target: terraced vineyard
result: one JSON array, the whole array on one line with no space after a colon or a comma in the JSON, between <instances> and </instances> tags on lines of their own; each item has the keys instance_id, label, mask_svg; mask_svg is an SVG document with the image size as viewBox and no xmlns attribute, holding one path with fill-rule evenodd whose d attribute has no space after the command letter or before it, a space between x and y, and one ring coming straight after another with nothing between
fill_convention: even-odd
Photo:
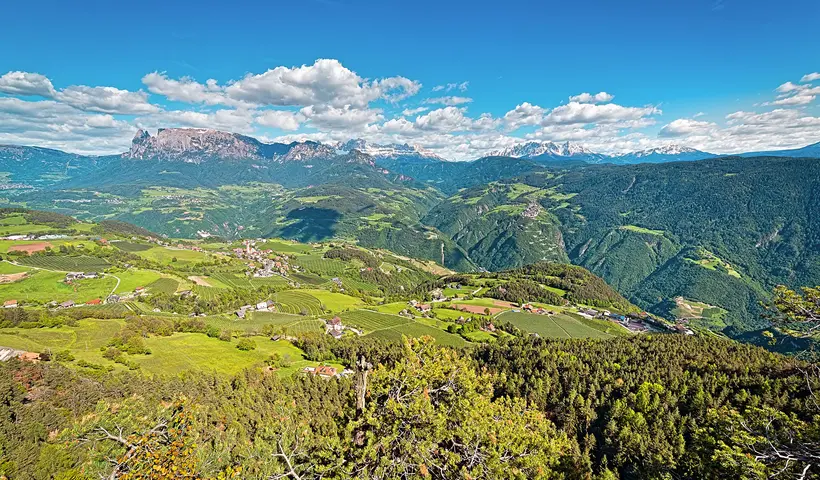
<instances>
[{"instance_id":1,"label":"terraced vineyard","mask_svg":"<svg viewBox=\"0 0 820 480\"><path fill-rule=\"evenodd\" d=\"M330 259L315 255L307 255L303 256L298 256L294 262L296 264L302 267L307 271L327 277L341 276L345 271L347 266L344 262L334 259Z\"/></svg>"},{"instance_id":2,"label":"terraced vineyard","mask_svg":"<svg viewBox=\"0 0 820 480\"><path fill-rule=\"evenodd\" d=\"M266 286L283 286L288 284L287 280L281 276L275 275L271 277L249 277L243 274L236 274L228 272L219 272L211 275L210 278L214 279L232 288L250 289L254 289Z\"/></svg>"},{"instance_id":3,"label":"terraced vineyard","mask_svg":"<svg viewBox=\"0 0 820 480\"><path fill-rule=\"evenodd\" d=\"M121 250L131 253L149 250L154 246L150 245L125 241L119 241L117 242L111 242L111 246L112 245Z\"/></svg>"},{"instance_id":4,"label":"terraced vineyard","mask_svg":"<svg viewBox=\"0 0 820 480\"><path fill-rule=\"evenodd\" d=\"M276 304L278 310L284 313L310 315L318 315L322 314L321 302L317 298L305 293L293 290L281 292L274 294L272 299Z\"/></svg>"},{"instance_id":5,"label":"terraced vineyard","mask_svg":"<svg viewBox=\"0 0 820 480\"><path fill-rule=\"evenodd\" d=\"M161 278L147 285L146 286L151 293L165 293L172 294L178 290L179 284L177 280L170 278Z\"/></svg>"},{"instance_id":6,"label":"terraced vineyard","mask_svg":"<svg viewBox=\"0 0 820 480\"><path fill-rule=\"evenodd\" d=\"M70 272L73 271L81 271L85 272L105 270L107 268L111 267L111 264L103 258L87 256L32 256L30 257L24 257L17 260L20 264L51 270Z\"/></svg>"},{"instance_id":7,"label":"terraced vineyard","mask_svg":"<svg viewBox=\"0 0 820 480\"><path fill-rule=\"evenodd\" d=\"M419 323L411 320L410 322L374 331L366 336L385 339L392 342L396 341L401 342L402 336L415 337L430 336L434 338L438 344L457 347L464 346L469 343L461 337L444 331L437 328Z\"/></svg>"},{"instance_id":8,"label":"terraced vineyard","mask_svg":"<svg viewBox=\"0 0 820 480\"><path fill-rule=\"evenodd\" d=\"M520 312L508 312L500 315L499 320L506 321L523 330L528 332L537 334L543 337L554 338L611 338L612 335L584 324L578 320L567 315L556 315L552 316L532 314Z\"/></svg>"},{"instance_id":9,"label":"terraced vineyard","mask_svg":"<svg viewBox=\"0 0 820 480\"><path fill-rule=\"evenodd\" d=\"M381 313L368 310L354 310L356 311L346 312L340 315L345 324L349 324L361 328L366 333L368 333L387 328L395 327L403 324L412 322L412 320L400 316Z\"/></svg>"}]
</instances>

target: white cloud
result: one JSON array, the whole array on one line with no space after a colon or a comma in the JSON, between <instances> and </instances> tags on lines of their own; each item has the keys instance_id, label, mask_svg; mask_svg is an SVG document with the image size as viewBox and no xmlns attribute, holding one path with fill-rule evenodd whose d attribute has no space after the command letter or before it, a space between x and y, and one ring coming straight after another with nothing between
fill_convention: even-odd
<instances>
[{"instance_id":1,"label":"white cloud","mask_svg":"<svg viewBox=\"0 0 820 480\"><path fill-rule=\"evenodd\" d=\"M227 96L233 99L260 105L287 106L327 105L335 107L348 106L362 108L380 98L392 101L397 101L416 94L421 89L421 84L403 77L392 77L369 82L345 67L336 59L318 59L314 64L291 68L280 66L258 75L249 74L224 89Z\"/></svg>"},{"instance_id":2,"label":"white cloud","mask_svg":"<svg viewBox=\"0 0 820 480\"><path fill-rule=\"evenodd\" d=\"M438 85L432 88L432 92L444 91L449 92L456 89L462 92L466 92L469 86L469 81L465 81L460 83L449 83L445 85Z\"/></svg>"},{"instance_id":3,"label":"white cloud","mask_svg":"<svg viewBox=\"0 0 820 480\"><path fill-rule=\"evenodd\" d=\"M514 130L527 125L536 125L541 123L547 110L539 106L524 102L508 112L504 115L503 119L509 129Z\"/></svg>"},{"instance_id":4,"label":"white cloud","mask_svg":"<svg viewBox=\"0 0 820 480\"><path fill-rule=\"evenodd\" d=\"M432 104L440 104L450 106L454 106L469 103L473 101L473 99L468 97L454 96L446 96L442 97L427 98L423 103Z\"/></svg>"},{"instance_id":5,"label":"white cloud","mask_svg":"<svg viewBox=\"0 0 820 480\"><path fill-rule=\"evenodd\" d=\"M599 105L587 103L570 102L552 110L543 120L543 124L575 124L608 123L626 120L633 120L652 115L662 114L661 110L653 106L641 107L626 107L615 104L607 104Z\"/></svg>"},{"instance_id":6,"label":"white cloud","mask_svg":"<svg viewBox=\"0 0 820 480\"><path fill-rule=\"evenodd\" d=\"M662 127L659 133L659 136L664 137L682 137L694 134L704 133L718 126L711 122L700 121L689 119L677 119Z\"/></svg>"},{"instance_id":7,"label":"white cloud","mask_svg":"<svg viewBox=\"0 0 820 480\"><path fill-rule=\"evenodd\" d=\"M305 119L304 115L290 111L274 110L267 110L255 118L255 122L258 124L269 127L277 128L282 130L293 131L297 130Z\"/></svg>"},{"instance_id":8,"label":"white cloud","mask_svg":"<svg viewBox=\"0 0 820 480\"><path fill-rule=\"evenodd\" d=\"M402 115L405 116L411 116L419 114L429 110L429 108L427 107L416 107L418 108L409 109L405 109L402 111Z\"/></svg>"},{"instance_id":9,"label":"white cloud","mask_svg":"<svg viewBox=\"0 0 820 480\"><path fill-rule=\"evenodd\" d=\"M318 128L331 129L353 129L360 128L368 124L381 121L383 117L380 110L374 109L358 109L347 106L340 108L329 106L309 106L301 109L300 114L304 116L312 125Z\"/></svg>"},{"instance_id":10,"label":"white cloud","mask_svg":"<svg viewBox=\"0 0 820 480\"><path fill-rule=\"evenodd\" d=\"M13 95L53 97L55 90L51 82L46 76L36 73L16 71L11 71L0 77L0 92Z\"/></svg>"},{"instance_id":11,"label":"white cloud","mask_svg":"<svg viewBox=\"0 0 820 480\"><path fill-rule=\"evenodd\" d=\"M210 79L204 84L199 83L189 77L183 77L178 80L171 79L163 72L153 72L146 75L142 78L142 82L148 89L152 93L164 96L170 100L194 104L218 105L231 103L224 94L221 87L217 85L216 80Z\"/></svg>"},{"instance_id":12,"label":"white cloud","mask_svg":"<svg viewBox=\"0 0 820 480\"><path fill-rule=\"evenodd\" d=\"M776 91L784 94L802 90L809 87L802 85L798 85L793 83L789 81L777 87Z\"/></svg>"},{"instance_id":13,"label":"white cloud","mask_svg":"<svg viewBox=\"0 0 820 480\"><path fill-rule=\"evenodd\" d=\"M594 95L587 93L581 93L581 94L569 97L570 102L585 103L607 103L613 100L614 96L606 92L600 92Z\"/></svg>"},{"instance_id":14,"label":"white cloud","mask_svg":"<svg viewBox=\"0 0 820 480\"><path fill-rule=\"evenodd\" d=\"M56 93L53 98L61 102L79 109L83 110L115 114L144 114L160 111L159 107L148 102L148 95L144 92L133 92L112 87L90 87L81 85L68 87Z\"/></svg>"},{"instance_id":15,"label":"white cloud","mask_svg":"<svg viewBox=\"0 0 820 480\"><path fill-rule=\"evenodd\" d=\"M818 72L814 72L809 74L804 75L801 79L801 83L809 82L813 81L820 80L820 73Z\"/></svg>"}]
</instances>

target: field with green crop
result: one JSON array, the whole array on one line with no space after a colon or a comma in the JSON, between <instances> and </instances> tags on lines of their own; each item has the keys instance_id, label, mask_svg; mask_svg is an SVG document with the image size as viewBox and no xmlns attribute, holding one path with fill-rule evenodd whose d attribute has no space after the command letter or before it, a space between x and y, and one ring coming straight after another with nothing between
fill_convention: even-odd
<instances>
[{"instance_id":1,"label":"field with green crop","mask_svg":"<svg viewBox=\"0 0 820 480\"><path fill-rule=\"evenodd\" d=\"M315 289L308 290L302 290L300 291L318 299L324 307L325 310L332 312L339 312L360 307L363 303L361 299L349 296L344 294Z\"/></svg>"},{"instance_id":2,"label":"field with green crop","mask_svg":"<svg viewBox=\"0 0 820 480\"><path fill-rule=\"evenodd\" d=\"M22 257L16 260L20 264L51 270L67 272L99 272L112 266L107 260L102 258L89 256L58 256L50 255L48 256L38 256Z\"/></svg>"},{"instance_id":3,"label":"field with green crop","mask_svg":"<svg viewBox=\"0 0 820 480\"><path fill-rule=\"evenodd\" d=\"M332 277L341 276L345 271L348 265L346 263L336 259L327 259L320 255L304 255L302 256L297 256L294 263L302 267L309 272L321 275L325 277Z\"/></svg>"},{"instance_id":4,"label":"field with green crop","mask_svg":"<svg viewBox=\"0 0 820 480\"><path fill-rule=\"evenodd\" d=\"M172 278L163 277L155 280L153 282L143 285L148 288L151 293L163 293L172 294L176 292L179 286L179 281Z\"/></svg>"},{"instance_id":5,"label":"field with green crop","mask_svg":"<svg viewBox=\"0 0 820 480\"><path fill-rule=\"evenodd\" d=\"M396 326L375 331L368 335L377 338L400 342L403 336L419 338L417 337L430 336L434 338L438 344L443 345L457 347L465 346L469 343L461 337L444 331L438 328L411 321L412 322L401 324Z\"/></svg>"},{"instance_id":6,"label":"field with green crop","mask_svg":"<svg viewBox=\"0 0 820 480\"><path fill-rule=\"evenodd\" d=\"M532 314L521 312L506 312L498 316L499 320L508 322L521 329L527 332L537 334L543 337L552 338L609 338L613 335L587 325L576 319L564 314L558 314L553 316Z\"/></svg>"},{"instance_id":7,"label":"field with green crop","mask_svg":"<svg viewBox=\"0 0 820 480\"><path fill-rule=\"evenodd\" d=\"M366 333L373 332L382 329L395 327L413 321L397 315L386 314L368 310L354 310L356 311L346 312L340 315L344 323L361 329Z\"/></svg>"},{"instance_id":8,"label":"field with green crop","mask_svg":"<svg viewBox=\"0 0 820 480\"><path fill-rule=\"evenodd\" d=\"M280 292L273 295L272 299L276 304L277 309L281 312L286 313L308 315L318 315L322 314L321 302L315 297L309 294L296 290Z\"/></svg>"},{"instance_id":9,"label":"field with green crop","mask_svg":"<svg viewBox=\"0 0 820 480\"><path fill-rule=\"evenodd\" d=\"M116 280L109 276L103 278L79 280L68 284L64 282L65 277L64 273L41 270L32 270L26 278L12 283L0 284L0 299L5 300L14 299L31 303L47 303L53 301L62 302L68 300L72 300L79 303L88 301L96 298L105 299L112 291L116 284Z\"/></svg>"},{"instance_id":10,"label":"field with green crop","mask_svg":"<svg viewBox=\"0 0 820 480\"><path fill-rule=\"evenodd\" d=\"M119 241L115 242L111 242L111 245L115 246L115 247L127 252L132 253L140 252L148 250L155 247L153 245L149 244L138 243L125 241Z\"/></svg>"}]
</instances>

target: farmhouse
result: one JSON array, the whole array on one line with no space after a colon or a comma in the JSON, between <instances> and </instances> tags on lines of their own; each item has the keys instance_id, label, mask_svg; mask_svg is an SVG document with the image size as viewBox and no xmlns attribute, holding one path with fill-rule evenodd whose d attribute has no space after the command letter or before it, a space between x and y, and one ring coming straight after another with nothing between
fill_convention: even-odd
<instances>
[{"instance_id":1,"label":"farmhouse","mask_svg":"<svg viewBox=\"0 0 820 480\"><path fill-rule=\"evenodd\" d=\"M3 307L6 308L14 308L18 306L18 301L14 299L10 300L5 301Z\"/></svg>"},{"instance_id":2,"label":"farmhouse","mask_svg":"<svg viewBox=\"0 0 820 480\"><path fill-rule=\"evenodd\" d=\"M432 307L428 304L416 304L414 307L420 312L425 313L430 311Z\"/></svg>"},{"instance_id":3,"label":"farmhouse","mask_svg":"<svg viewBox=\"0 0 820 480\"><path fill-rule=\"evenodd\" d=\"M102 303L101 299L97 298L95 299L93 299L87 302L86 301L86 305L99 305Z\"/></svg>"},{"instance_id":4,"label":"farmhouse","mask_svg":"<svg viewBox=\"0 0 820 480\"><path fill-rule=\"evenodd\" d=\"M106 298L105 303L109 303L107 304L113 303L117 303L120 301L120 297L119 296L115 294L111 294Z\"/></svg>"},{"instance_id":5,"label":"farmhouse","mask_svg":"<svg viewBox=\"0 0 820 480\"><path fill-rule=\"evenodd\" d=\"M75 304L75 302L71 300L70 300L60 303L59 306L61 308L69 308L74 306Z\"/></svg>"},{"instance_id":6,"label":"farmhouse","mask_svg":"<svg viewBox=\"0 0 820 480\"><path fill-rule=\"evenodd\" d=\"M145 292L145 287L141 286L137 286L134 291L136 295L140 295Z\"/></svg>"},{"instance_id":7,"label":"farmhouse","mask_svg":"<svg viewBox=\"0 0 820 480\"><path fill-rule=\"evenodd\" d=\"M334 367L320 365L314 369L312 373L319 376L323 377L328 378L332 377L336 375L337 371Z\"/></svg>"}]
</instances>

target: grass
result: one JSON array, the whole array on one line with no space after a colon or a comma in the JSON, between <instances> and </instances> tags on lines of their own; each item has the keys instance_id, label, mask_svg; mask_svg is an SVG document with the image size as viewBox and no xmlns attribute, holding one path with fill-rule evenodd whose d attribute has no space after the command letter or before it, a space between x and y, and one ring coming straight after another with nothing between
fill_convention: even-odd
<instances>
[{"instance_id":1,"label":"grass","mask_svg":"<svg viewBox=\"0 0 820 480\"><path fill-rule=\"evenodd\" d=\"M176 292L179 286L179 281L171 278L163 277L145 285L151 293L163 293L172 294Z\"/></svg>"},{"instance_id":2,"label":"grass","mask_svg":"<svg viewBox=\"0 0 820 480\"><path fill-rule=\"evenodd\" d=\"M391 341L401 341L402 336L413 337L432 336L438 344L447 346L458 347L466 346L468 342L458 335L451 334L437 328L412 321L398 325L394 327L381 329L373 332L367 336L384 339Z\"/></svg>"},{"instance_id":3,"label":"grass","mask_svg":"<svg viewBox=\"0 0 820 480\"><path fill-rule=\"evenodd\" d=\"M17 260L20 264L58 271L68 272L81 271L83 272L102 271L112 266L106 259L90 256L48 256L38 256L22 257Z\"/></svg>"},{"instance_id":4,"label":"grass","mask_svg":"<svg viewBox=\"0 0 820 480\"><path fill-rule=\"evenodd\" d=\"M366 333L370 333L382 329L395 327L407 323L412 322L412 320L397 315L393 315L367 310L355 310L355 311L343 313L340 317L343 321L343 323L360 328Z\"/></svg>"},{"instance_id":5,"label":"grass","mask_svg":"<svg viewBox=\"0 0 820 480\"><path fill-rule=\"evenodd\" d=\"M664 230L654 230L646 228L633 225L627 225L619 227L622 230L631 231L633 232L647 234L655 235L659 236L664 234Z\"/></svg>"},{"instance_id":6,"label":"grass","mask_svg":"<svg viewBox=\"0 0 820 480\"><path fill-rule=\"evenodd\" d=\"M12 264L6 261L2 261L0 264L0 274L11 274L25 272L30 270L30 269L20 266Z\"/></svg>"},{"instance_id":7,"label":"grass","mask_svg":"<svg viewBox=\"0 0 820 480\"><path fill-rule=\"evenodd\" d=\"M116 280L111 276L95 279L87 279L75 281L70 284L64 283L64 274L60 272L54 272L42 270L33 270L25 279L12 283L0 285L0 300L16 299L22 301L38 303L47 303L51 301L61 302L68 300L72 300L78 303L97 298L104 299L110 294L116 284Z\"/></svg>"},{"instance_id":8,"label":"grass","mask_svg":"<svg viewBox=\"0 0 820 480\"><path fill-rule=\"evenodd\" d=\"M318 315L322 314L321 302L315 297L309 294L295 290L291 290L274 294L272 299L276 304L278 310L283 313L314 315Z\"/></svg>"},{"instance_id":9,"label":"grass","mask_svg":"<svg viewBox=\"0 0 820 480\"><path fill-rule=\"evenodd\" d=\"M149 270L133 269L129 269L125 271L111 274L120 279L120 283L117 289L117 293L124 293L131 292L138 287L146 287L150 284L159 280L162 279L162 275L157 272Z\"/></svg>"},{"instance_id":10,"label":"grass","mask_svg":"<svg viewBox=\"0 0 820 480\"><path fill-rule=\"evenodd\" d=\"M560 314L552 316L532 314L520 312L507 312L498 316L499 320L506 321L523 330L543 337L552 338L610 338L612 335L588 325L568 315Z\"/></svg>"},{"instance_id":11,"label":"grass","mask_svg":"<svg viewBox=\"0 0 820 480\"><path fill-rule=\"evenodd\" d=\"M82 359L94 363L104 362L101 356L100 348L108 343L109 339L119 331L125 321L117 320L84 319L78 322L77 327L65 327L34 329L22 329L16 328L0 329L0 345L29 351L40 352L46 349L50 349L54 352L69 349L78 360Z\"/></svg>"},{"instance_id":12,"label":"grass","mask_svg":"<svg viewBox=\"0 0 820 480\"><path fill-rule=\"evenodd\" d=\"M262 365L269 356L275 353L289 356L292 362L291 366L281 369L277 373L281 375L289 375L309 365L315 366L316 362L305 361L300 349L285 341L274 341L261 337L255 337L256 350L245 352L236 349L237 340L226 342L196 333L177 333L167 337L153 336L145 339L145 345L153 352L149 355L136 355L127 357L140 365L143 371L153 374L173 375L190 370L215 372L219 374L233 375L246 368ZM0 345L22 350L38 352L49 349L53 352L68 350L79 360L85 360L92 363L115 366L118 370L124 367L103 358L100 348L106 345L111 337L117 333L124 324L123 320L107 320L87 319L79 321L77 327L66 327L35 329L0 329ZM73 362L66 365L78 367ZM342 365L333 365L340 369Z\"/></svg>"},{"instance_id":13,"label":"grass","mask_svg":"<svg viewBox=\"0 0 820 480\"><path fill-rule=\"evenodd\" d=\"M169 248L156 246L149 249L132 252L142 257L162 264L168 265L172 263L175 258L178 263L192 263L204 261L208 259L208 255L204 252L200 252L184 249Z\"/></svg>"},{"instance_id":14,"label":"grass","mask_svg":"<svg viewBox=\"0 0 820 480\"><path fill-rule=\"evenodd\" d=\"M300 291L318 299L327 310L334 312L340 312L361 307L363 303L361 299L353 297L340 293L331 292L324 290L309 289L311 290L302 290Z\"/></svg>"},{"instance_id":15,"label":"grass","mask_svg":"<svg viewBox=\"0 0 820 480\"><path fill-rule=\"evenodd\" d=\"M111 242L112 245L124 251L131 253L146 251L152 248L154 248L153 245L137 243L125 241L119 241L117 242Z\"/></svg>"},{"instance_id":16,"label":"grass","mask_svg":"<svg viewBox=\"0 0 820 480\"><path fill-rule=\"evenodd\" d=\"M294 263L302 267L306 270L313 273L328 277L332 277L341 276L345 271L348 265L344 262L336 259L329 259L319 255L304 255L302 256L297 256Z\"/></svg>"},{"instance_id":17,"label":"grass","mask_svg":"<svg viewBox=\"0 0 820 480\"><path fill-rule=\"evenodd\" d=\"M149 373L162 374L176 374L183 371L210 371L220 374L232 375L255 365L260 365L274 353L289 356L293 362L289 368L280 370L280 374L290 374L309 364L316 364L304 360L301 350L286 341L273 341L263 338L254 338L257 348L251 351L241 351L236 348L237 340L226 342L197 333L177 333L168 337L150 337L144 341L153 354L145 356L139 355L130 357Z\"/></svg>"}]
</instances>

